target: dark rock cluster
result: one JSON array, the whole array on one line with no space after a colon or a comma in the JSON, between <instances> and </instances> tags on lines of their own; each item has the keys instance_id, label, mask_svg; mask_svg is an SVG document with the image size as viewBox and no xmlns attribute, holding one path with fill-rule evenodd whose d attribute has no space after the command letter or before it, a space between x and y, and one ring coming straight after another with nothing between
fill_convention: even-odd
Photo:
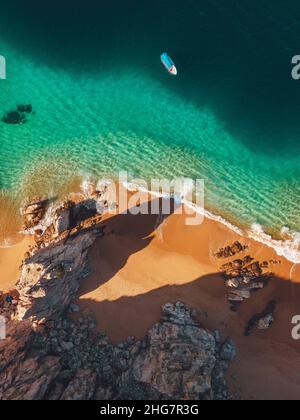
<instances>
[{"instance_id":1,"label":"dark rock cluster","mask_svg":"<svg viewBox=\"0 0 300 420\"><path fill-rule=\"evenodd\" d=\"M132 337L116 345L112 345L105 334L95 333L95 322L90 314L85 313L76 321L70 320L65 314L54 321L38 322L31 325L30 321L10 322L7 340L0 342L0 399L96 400L115 399L189 399L205 400L230 398L225 378L225 373L236 355L236 348L230 339L221 341L219 332L213 333L204 329L193 319L192 312L183 304L179 302L175 305L169 304L164 305L161 321L153 326L143 340L137 341Z\"/></svg>"},{"instance_id":2,"label":"dark rock cluster","mask_svg":"<svg viewBox=\"0 0 300 420\"><path fill-rule=\"evenodd\" d=\"M18 105L16 109L17 110L10 111L5 114L2 119L2 122L9 124L17 125L18 124L23 124L27 122L26 114L28 114L32 113L32 105L28 104L30 105Z\"/></svg>"},{"instance_id":3,"label":"dark rock cluster","mask_svg":"<svg viewBox=\"0 0 300 420\"><path fill-rule=\"evenodd\" d=\"M272 278L272 273L263 270L269 268L269 263L267 262L260 263L256 261L250 256L246 256L242 259L237 259L231 262L224 264L221 268L225 280L225 284L228 289L227 298L230 303L233 310L237 309L237 306L244 301L250 298L253 292L260 290L266 287Z\"/></svg>"},{"instance_id":4,"label":"dark rock cluster","mask_svg":"<svg viewBox=\"0 0 300 420\"><path fill-rule=\"evenodd\" d=\"M247 246L243 245L238 241L237 241L232 244L220 249L215 255L215 257L219 259L224 258L224 259L227 258L232 257L244 251L248 248Z\"/></svg>"},{"instance_id":5,"label":"dark rock cluster","mask_svg":"<svg viewBox=\"0 0 300 420\"><path fill-rule=\"evenodd\" d=\"M262 312L253 316L248 323L245 329L245 336L249 336L253 330L254 329L262 330L266 330L269 329L274 322L275 320L276 301L271 301Z\"/></svg>"}]
</instances>

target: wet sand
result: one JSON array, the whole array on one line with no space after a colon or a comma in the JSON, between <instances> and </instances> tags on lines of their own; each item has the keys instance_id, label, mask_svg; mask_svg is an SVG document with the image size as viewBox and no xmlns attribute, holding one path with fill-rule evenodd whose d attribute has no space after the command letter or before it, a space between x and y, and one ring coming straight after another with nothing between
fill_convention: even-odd
<instances>
[{"instance_id":1,"label":"wet sand","mask_svg":"<svg viewBox=\"0 0 300 420\"><path fill-rule=\"evenodd\" d=\"M160 216L142 215L120 215L108 217L103 223L106 227L106 236L95 243L91 252L92 273L81 285L79 304L83 310L87 308L92 309L98 321L98 329L106 332L112 341L116 342L132 335L141 339L150 327L160 319L161 307L165 302L175 302L179 300L201 311L198 319L203 327L220 330L224 338L228 336L232 337L238 348L239 354L230 371L228 378L232 388L244 399L298 399L300 394L300 343L291 339L291 320L294 315L300 313L300 266L296 267L281 257L281 264L272 266L275 276L267 288L254 294L250 300L241 305L237 313L231 311L225 296L226 290L220 272L220 265L228 260L216 260L214 254L219 248L237 241L249 245L249 249L238 257L249 254L260 261L278 259L274 250L254 241L241 237L220 223L208 219L200 226L185 226L185 217L173 214L162 221ZM244 335L245 326L253 315L262 311L270 300L277 300L276 323L267 331L254 331L250 338Z\"/></svg>"}]
</instances>

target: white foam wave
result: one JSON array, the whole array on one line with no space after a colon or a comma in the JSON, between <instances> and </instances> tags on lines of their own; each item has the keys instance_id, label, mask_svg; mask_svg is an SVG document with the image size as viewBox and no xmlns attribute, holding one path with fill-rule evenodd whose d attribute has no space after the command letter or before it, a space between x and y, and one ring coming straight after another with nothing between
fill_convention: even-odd
<instances>
[{"instance_id":1,"label":"white foam wave","mask_svg":"<svg viewBox=\"0 0 300 420\"><path fill-rule=\"evenodd\" d=\"M238 227L219 215L215 214L210 211L200 207L184 198L185 191L183 192L182 197L176 196L171 198L174 198L176 203L183 204L191 209L207 218L218 222L224 225L231 230L241 236L246 236L275 250L278 256L286 257L285 258L294 264L300 264L300 232L292 232L288 227L283 227L280 233L284 239L281 240L273 239L271 235L267 234L262 226L258 224L253 224L250 230L246 231ZM150 191L136 184L130 183L123 183L124 187L131 191L139 190L147 193L153 196L163 198L171 197L167 194Z\"/></svg>"},{"instance_id":2,"label":"white foam wave","mask_svg":"<svg viewBox=\"0 0 300 420\"><path fill-rule=\"evenodd\" d=\"M123 186L130 192L139 191L146 193L154 197L167 199L171 198L175 200L176 205L184 205L199 214L207 218L222 224L240 236L248 237L269 247L275 250L278 256L285 257L286 259L294 264L300 264L300 232L294 232L284 226L280 232L283 239L275 239L269 234L265 232L263 226L257 224L253 224L250 230L246 231L238 227L223 217L195 204L185 198L186 191L183 191L181 195L174 195L166 193L151 191L137 184L130 182L122 182ZM81 189L84 195L89 196L93 184L88 177L81 183ZM48 225L50 217L49 217L54 208L48 210L42 228ZM104 184L108 186L113 181L109 180L101 180L97 185L101 182L102 188ZM160 234L163 238L163 233L161 228ZM9 246L7 243L5 246Z\"/></svg>"},{"instance_id":3,"label":"white foam wave","mask_svg":"<svg viewBox=\"0 0 300 420\"><path fill-rule=\"evenodd\" d=\"M283 227L281 231L281 236L285 238L281 240L273 239L271 235L267 234L262 226L258 224L253 224L250 231L248 232L248 236L253 239L264 244L274 249L278 255L284 257L291 262L295 264L300 264L300 232L292 232L288 227Z\"/></svg>"}]
</instances>

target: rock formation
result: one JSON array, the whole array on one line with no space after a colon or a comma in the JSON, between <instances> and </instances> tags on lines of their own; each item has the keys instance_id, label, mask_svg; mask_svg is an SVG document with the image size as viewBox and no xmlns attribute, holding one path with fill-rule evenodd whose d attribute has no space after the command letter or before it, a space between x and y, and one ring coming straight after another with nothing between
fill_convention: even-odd
<instances>
[{"instance_id":1,"label":"rock formation","mask_svg":"<svg viewBox=\"0 0 300 420\"><path fill-rule=\"evenodd\" d=\"M237 241L232 244L220 249L215 255L216 258L227 258L232 257L246 250L247 248L247 246L243 245L238 241Z\"/></svg>"},{"instance_id":2,"label":"rock formation","mask_svg":"<svg viewBox=\"0 0 300 420\"><path fill-rule=\"evenodd\" d=\"M65 316L61 316L40 326L36 324L32 325L31 320L10 322L7 339L0 342L0 399L66 400L113 399L188 399L206 400L230 398L225 378L225 373L236 355L235 347L229 339L222 343L219 338L219 333L212 333L200 327L193 318L190 310L179 302L175 305L169 304L164 305L161 321L151 328L143 341L136 341L133 337L115 346L111 345L106 335L94 333L95 322L89 313L84 314L78 321L74 322Z\"/></svg>"},{"instance_id":3,"label":"rock formation","mask_svg":"<svg viewBox=\"0 0 300 420\"><path fill-rule=\"evenodd\" d=\"M253 329L262 330L267 330L271 327L275 320L275 316L276 302L274 301L270 301L272 302L269 302L266 308L260 313L253 316L248 323L248 324L245 330L245 336L249 336L253 330Z\"/></svg>"},{"instance_id":4,"label":"rock formation","mask_svg":"<svg viewBox=\"0 0 300 420\"><path fill-rule=\"evenodd\" d=\"M225 285L228 289L227 298L233 310L236 310L239 304L251 298L253 292L255 292L266 287L272 278L272 273L264 270L269 269L270 263L266 262L260 263L254 260L251 256L247 255L242 259L237 259L222 265L221 268L225 281Z\"/></svg>"},{"instance_id":5,"label":"rock formation","mask_svg":"<svg viewBox=\"0 0 300 420\"><path fill-rule=\"evenodd\" d=\"M25 204L21 210L22 215L24 219L24 226L25 230L33 228L41 222L45 215L47 208L49 204L49 200L40 198L35 198L37 199L32 200L28 203Z\"/></svg>"}]
</instances>

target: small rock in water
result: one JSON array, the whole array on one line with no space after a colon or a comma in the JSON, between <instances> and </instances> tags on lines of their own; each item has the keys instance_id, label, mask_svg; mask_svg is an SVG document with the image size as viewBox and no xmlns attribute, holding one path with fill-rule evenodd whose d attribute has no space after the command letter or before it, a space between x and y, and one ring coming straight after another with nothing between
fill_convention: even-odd
<instances>
[{"instance_id":1,"label":"small rock in water","mask_svg":"<svg viewBox=\"0 0 300 420\"><path fill-rule=\"evenodd\" d=\"M27 122L27 120L25 114L29 114L32 113L32 106L31 104L27 104L23 105L23 104L17 106L16 110L8 112L3 116L2 121L3 122L7 124L16 124L14 125L20 124L18 125L23 124Z\"/></svg>"},{"instance_id":2,"label":"small rock in water","mask_svg":"<svg viewBox=\"0 0 300 420\"><path fill-rule=\"evenodd\" d=\"M19 124L24 124L26 121L26 119L24 115L18 111L11 111L4 115L4 116L1 121L7 124L11 124L15 125Z\"/></svg>"}]
</instances>

